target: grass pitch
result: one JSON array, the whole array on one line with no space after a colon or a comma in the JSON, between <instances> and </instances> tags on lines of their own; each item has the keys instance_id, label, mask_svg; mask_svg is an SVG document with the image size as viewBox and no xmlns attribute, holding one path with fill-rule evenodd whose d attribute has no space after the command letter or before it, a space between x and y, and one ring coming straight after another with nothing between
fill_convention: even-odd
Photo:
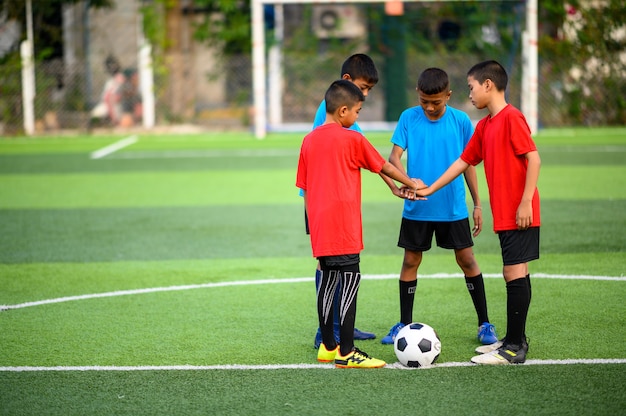
<instances>
[{"instance_id":1,"label":"grass pitch","mask_svg":"<svg viewBox=\"0 0 626 416\"><path fill-rule=\"evenodd\" d=\"M96 160L90 155L124 137L89 137L0 140L0 306L0 413L4 415L37 414L299 414L394 414L399 411L426 414L481 414L485 412L523 414L621 414L626 406L625 348L626 299L626 129L543 130L535 137L543 162L539 185L542 202L542 259L531 263L533 301L529 315L529 365L493 368L466 365L475 347L476 318L452 252L437 249L425 254L413 315L436 328L442 339L442 352L437 367L425 370L338 370L316 363L312 342L316 327L313 275L315 264L303 226L302 202L294 185L301 134L272 134L260 141L247 134L230 133L183 136L140 136L138 142ZM363 172L364 248L361 267L366 277L361 287L357 325L382 337L398 319L397 278L403 254L396 244L402 206L376 175ZM476 240L475 253L486 278L490 316L502 336L506 330L505 295L497 237L491 231L491 215L486 208L484 231ZM393 349L375 340L358 343L368 353L394 363ZM389 132L369 136L385 157L391 149ZM482 207L489 207L484 175L480 171Z\"/></svg>"}]
</instances>

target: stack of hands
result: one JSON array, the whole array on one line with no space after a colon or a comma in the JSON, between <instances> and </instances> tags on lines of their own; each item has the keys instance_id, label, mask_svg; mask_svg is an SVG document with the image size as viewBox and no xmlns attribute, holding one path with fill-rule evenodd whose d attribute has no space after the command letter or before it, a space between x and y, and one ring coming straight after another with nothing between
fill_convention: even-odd
<instances>
[{"instance_id":1,"label":"stack of hands","mask_svg":"<svg viewBox=\"0 0 626 416\"><path fill-rule=\"evenodd\" d=\"M424 184L423 180L416 178L411 178L415 185L413 188L411 188L405 185L399 188L399 197L406 199L413 200L426 200L425 196L429 194L428 191L428 186Z\"/></svg>"}]
</instances>

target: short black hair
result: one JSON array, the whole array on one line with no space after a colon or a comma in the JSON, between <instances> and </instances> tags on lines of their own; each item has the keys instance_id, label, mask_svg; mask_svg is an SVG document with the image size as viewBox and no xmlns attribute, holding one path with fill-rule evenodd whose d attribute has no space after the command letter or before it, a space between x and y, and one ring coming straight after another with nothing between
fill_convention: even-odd
<instances>
[{"instance_id":1,"label":"short black hair","mask_svg":"<svg viewBox=\"0 0 626 416\"><path fill-rule=\"evenodd\" d=\"M482 85L487 79L491 80L499 91L505 91L508 83L508 76L503 66L495 60L487 60L479 63L475 65L468 71L467 76L471 76L475 79Z\"/></svg>"},{"instance_id":2,"label":"short black hair","mask_svg":"<svg viewBox=\"0 0 626 416\"><path fill-rule=\"evenodd\" d=\"M428 95L438 94L449 90L449 78L447 73L443 70L439 68L428 68L421 73L418 79L417 86L418 90Z\"/></svg>"},{"instance_id":3,"label":"short black hair","mask_svg":"<svg viewBox=\"0 0 626 416\"><path fill-rule=\"evenodd\" d=\"M366 82L374 84L378 83L379 77L376 67L372 59L367 54L357 53L347 58L342 65L340 77L343 77L344 74L348 74L353 81L357 79L364 79Z\"/></svg>"},{"instance_id":4,"label":"short black hair","mask_svg":"<svg viewBox=\"0 0 626 416\"><path fill-rule=\"evenodd\" d=\"M339 108L344 105L350 108L359 103L365 100L365 98L362 92L352 81L341 79L333 82L325 93L326 111L328 113L334 113Z\"/></svg>"}]
</instances>

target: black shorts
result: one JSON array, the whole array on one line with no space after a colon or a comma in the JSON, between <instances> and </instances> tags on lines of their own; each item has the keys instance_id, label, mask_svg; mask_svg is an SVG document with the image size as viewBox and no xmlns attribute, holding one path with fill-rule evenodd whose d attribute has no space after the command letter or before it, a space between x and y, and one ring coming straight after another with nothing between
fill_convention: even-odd
<instances>
[{"instance_id":1,"label":"black shorts","mask_svg":"<svg viewBox=\"0 0 626 416\"><path fill-rule=\"evenodd\" d=\"M354 265L360 263L360 254L358 253L356 254L343 255L329 256L324 256L318 257L320 264L323 268L339 268Z\"/></svg>"},{"instance_id":2,"label":"black shorts","mask_svg":"<svg viewBox=\"0 0 626 416\"><path fill-rule=\"evenodd\" d=\"M402 220L398 243L399 247L409 250L422 252L431 249L433 233L435 235L437 246L446 249L453 249L458 250L470 247L474 245L470 230L469 219L465 219L448 222L420 221L407 219L403 217Z\"/></svg>"},{"instance_id":3,"label":"black shorts","mask_svg":"<svg viewBox=\"0 0 626 416\"><path fill-rule=\"evenodd\" d=\"M304 213L305 231L308 236L310 233L308 218L308 215L306 210L305 208Z\"/></svg>"},{"instance_id":4,"label":"black shorts","mask_svg":"<svg viewBox=\"0 0 626 416\"><path fill-rule=\"evenodd\" d=\"M532 227L525 230L510 230L498 232L500 243L503 262L503 265L514 265L528 262L539 258L540 227Z\"/></svg>"}]
</instances>

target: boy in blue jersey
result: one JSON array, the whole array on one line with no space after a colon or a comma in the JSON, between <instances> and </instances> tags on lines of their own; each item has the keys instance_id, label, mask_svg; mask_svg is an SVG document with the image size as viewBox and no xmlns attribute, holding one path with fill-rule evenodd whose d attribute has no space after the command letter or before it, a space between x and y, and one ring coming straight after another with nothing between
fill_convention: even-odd
<instances>
[{"instance_id":1,"label":"boy in blue jersey","mask_svg":"<svg viewBox=\"0 0 626 416\"><path fill-rule=\"evenodd\" d=\"M382 339L382 344L392 344L399 330L413 321L413 307L417 281L417 272L422 260L423 253L431 248L434 233L438 247L454 250L457 263L462 271L478 317L478 340L484 344L491 344L498 341L494 327L489 321L482 273L474 257L472 234L470 227L463 180L459 177L424 201L405 200L398 245L405 250L399 281L400 303L400 321L391 328L387 336ZM389 161L399 169L404 169L401 159L403 153L407 151L407 172L409 177L419 177L426 183L430 183L439 177L460 155L472 136L473 127L467 114L447 105L451 92L447 73L439 68L428 68L419 77L417 87L420 105L405 110L401 115L391 140L393 146ZM473 202L473 237L478 236L482 229L482 213L475 168L471 165L464 174Z\"/></svg>"},{"instance_id":2,"label":"boy in blue jersey","mask_svg":"<svg viewBox=\"0 0 626 416\"><path fill-rule=\"evenodd\" d=\"M353 82L361 91L366 98L370 91L378 83L378 72L373 61L368 55L359 53L347 58L344 62L341 69L341 78ZM326 101L322 100L316 113L313 125L313 129L325 123L326 119ZM354 328L354 340L365 340L377 338L375 334ZM381 177L389 187L393 194L399 197L402 197L400 189L396 185L394 181L381 173ZM335 313L334 318L335 338L339 342L339 314ZM314 342L314 348L318 349L322 340L321 331L318 327ZM319 264L315 274L316 288L319 288L320 273ZM364 133L356 121L349 129ZM338 298L340 286L335 293L335 297ZM308 228L308 224L305 211L305 222Z\"/></svg>"}]
</instances>

